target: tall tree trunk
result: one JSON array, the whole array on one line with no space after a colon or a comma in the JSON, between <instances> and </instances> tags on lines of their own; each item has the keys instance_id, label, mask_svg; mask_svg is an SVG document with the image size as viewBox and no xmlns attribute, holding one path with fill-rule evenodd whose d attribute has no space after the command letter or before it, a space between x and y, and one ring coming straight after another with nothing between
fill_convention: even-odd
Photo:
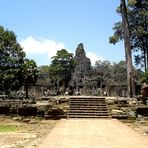
<instances>
[{"instance_id":1,"label":"tall tree trunk","mask_svg":"<svg viewBox=\"0 0 148 148\"><path fill-rule=\"evenodd\" d=\"M26 78L26 99L28 99L28 78Z\"/></svg>"},{"instance_id":2,"label":"tall tree trunk","mask_svg":"<svg viewBox=\"0 0 148 148\"><path fill-rule=\"evenodd\" d=\"M147 66L146 61L146 50L144 48L144 54L143 52L144 56L144 69L146 72L147 67L146 64Z\"/></svg>"},{"instance_id":3,"label":"tall tree trunk","mask_svg":"<svg viewBox=\"0 0 148 148\"><path fill-rule=\"evenodd\" d=\"M144 51L143 49L144 53L143 52L144 60L144 69L146 72L147 68L147 60L146 55L146 51L143 46Z\"/></svg>"},{"instance_id":4,"label":"tall tree trunk","mask_svg":"<svg viewBox=\"0 0 148 148\"><path fill-rule=\"evenodd\" d=\"M126 4L125 0L121 0L121 4L122 20L124 28L124 39L125 53L126 59L127 75L127 81L128 93L128 97L132 98L135 94L134 84L133 77L132 59L131 50L130 38L129 31L129 26L127 17L127 13Z\"/></svg>"},{"instance_id":5,"label":"tall tree trunk","mask_svg":"<svg viewBox=\"0 0 148 148\"><path fill-rule=\"evenodd\" d=\"M148 49L146 49L146 72L148 69Z\"/></svg>"}]
</instances>

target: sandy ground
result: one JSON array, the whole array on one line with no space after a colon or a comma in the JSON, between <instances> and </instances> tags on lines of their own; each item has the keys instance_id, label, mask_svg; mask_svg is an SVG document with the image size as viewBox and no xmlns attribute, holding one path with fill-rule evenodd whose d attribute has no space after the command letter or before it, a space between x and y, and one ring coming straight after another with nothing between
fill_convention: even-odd
<instances>
[{"instance_id":1,"label":"sandy ground","mask_svg":"<svg viewBox=\"0 0 148 148\"><path fill-rule=\"evenodd\" d=\"M37 146L55 126L56 125L61 121L57 120L46 120L39 118L24 118L24 119L17 117L15 118L0 116L0 125L15 125L17 128L17 130L13 132L0 132L0 148L33 148ZM124 121L126 120L122 121L122 122L142 135L148 138L148 120L140 122L141 121L130 122L132 121Z\"/></svg>"},{"instance_id":2,"label":"sandy ground","mask_svg":"<svg viewBox=\"0 0 148 148\"><path fill-rule=\"evenodd\" d=\"M44 137L49 133L56 124L59 121L57 120L46 120L39 118L27 118L21 119L17 117L16 118L4 117L0 116L0 125L13 125L17 127L17 130L10 132L0 132L0 148L32 148L36 147L36 146L41 140ZM18 120L18 119L22 121L16 121L16 119Z\"/></svg>"},{"instance_id":3,"label":"sandy ground","mask_svg":"<svg viewBox=\"0 0 148 148\"><path fill-rule=\"evenodd\" d=\"M37 147L38 148L147 148L148 144L148 138L136 132L135 131L119 121L115 119L70 119L66 120L60 120L60 121L56 126L43 140Z\"/></svg>"}]
</instances>

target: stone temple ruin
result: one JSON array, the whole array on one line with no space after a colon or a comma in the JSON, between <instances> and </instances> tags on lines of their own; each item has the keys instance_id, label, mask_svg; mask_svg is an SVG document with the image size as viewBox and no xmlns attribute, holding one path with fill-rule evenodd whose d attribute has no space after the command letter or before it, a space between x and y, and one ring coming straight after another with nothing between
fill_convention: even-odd
<instances>
[{"instance_id":1,"label":"stone temple ruin","mask_svg":"<svg viewBox=\"0 0 148 148\"><path fill-rule=\"evenodd\" d=\"M0 114L10 115L29 116L40 116L46 118L87 118L111 118L109 117L116 118L136 118L137 114L142 114L140 115L148 116L148 102L145 101L145 104L142 103L141 100L124 98L112 97L109 92L114 92L115 90L112 85L108 86L104 84L101 86L101 80L97 78L94 70L91 65L90 59L86 57L86 55L83 44L81 42L76 49L76 53L74 58L77 63L73 72L72 77L67 86L68 90L72 92L70 97L68 94L63 94L57 95L54 91L52 94L49 84L45 85L36 84L35 86L30 86L29 94L33 96L26 100L24 96L23 90L18 92L17 93L13 92L11 97L7 98L9 96L1 95L0 98ZM103 96L103 91L107 91L110 97ZM57 84L56 88L52 88L52 90L59 89L61 88ZM148 87L144 87L144 90L147 90ZM21 96L17 96L18 93ZM119 88L118 86L115 88ZM45 90L47 90L45 94ZM122 88L119 89L123 90Z\"/></svg>"},{"instance_id":2,"label":"stone temple ruin","mask_svg":"<svg viewBox=\"0 0 148 148\"><path fill-rule=\"evenodd\" d=\"M86 57L86 54L84 48L83 43L80 43L76 49L74 59L76 63L76 65L70 81L66 82L66 89L65 91L67 91L69 95L96 95L103 95L99 93L100 85L100 80L97 79L96 76L94 69L92 68L90 59ZM34 86L33 86L32 90L36 92L33 93L39 95L35 97L43 96L43 94L47 94L47 96L54 95L64 95L65 92L63 91L62 84L63 84L62 82L58 80L53 84L52 80L48 83L50 84L43 85L42 83L42 85L38 83ZM42 91L41 89L42 87Z\"/></svg>"},{"instance_id":3,"label":"stone temple ruin","mask_svg":"<svg viewBox=\"0 0 148 148\"><path fill-rule=\"evenodd\" d=\"M29 89L30 97L33 93L35 96L36 97L46 96L64 95L65 91L68 92L69 95L85 95L90 96L88 95L97 96L101 96L105 95L112 96L122 96L123 92L125 97L127 93L127 87L125 83L125 85L121 85L120 83L120 87L117 85L113 83L109 83L107 84L100 79L99 76L96 71L91 65L91 61L90 60L86 55L84 48L83 43L80 43L76 49L74 60L76 61L76 65L70 81L66 82L66 90L64 91L62 84L64 83L59 80L56 80L53 85L52 79L51 81L50 79L48 84L47 82L41 84L37 82L35 86L28 86L31 88ZM105 93L106 91L106 95Z\"/></svg>"},{"instance_id":4,"label":"stone temple ruin","mask_svg":"<svg viewBox=\"0 0 148 148\"><path fill-rule=\"evenodd\" d=\"M90 78L94 77L93 76L93 68L92 70L90 59L86 57L86 54L82 43L80 43L76 49L76 53L74 57L75 60L77 64L76 65L74 72L72 76L72 79L70 83L70 87L74 89L75 95L77 92L80 93L82 95L93 95L92 92L92 91L96 85L96 82Z\"/></svg>"}]
</instances>

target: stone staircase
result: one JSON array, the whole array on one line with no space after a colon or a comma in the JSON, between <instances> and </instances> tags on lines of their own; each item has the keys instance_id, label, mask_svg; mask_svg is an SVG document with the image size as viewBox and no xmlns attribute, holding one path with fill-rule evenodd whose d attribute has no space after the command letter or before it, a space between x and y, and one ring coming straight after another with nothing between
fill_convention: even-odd
<instances>
[{"instance_id":1,"label":"stone staircase","mask_svg":"<svg viewBox=\"0 0 148 148\"><path fill-rule=\"evenodd\" d=\"M76 96L74 97L70 97L69 106L70 106L67 117L70 118L108 118L110 117L108 111L107 106L105 100L105 98L103 97L96 97L92 96L94 97L82 96Z\"/></svg>"}]
</instances>

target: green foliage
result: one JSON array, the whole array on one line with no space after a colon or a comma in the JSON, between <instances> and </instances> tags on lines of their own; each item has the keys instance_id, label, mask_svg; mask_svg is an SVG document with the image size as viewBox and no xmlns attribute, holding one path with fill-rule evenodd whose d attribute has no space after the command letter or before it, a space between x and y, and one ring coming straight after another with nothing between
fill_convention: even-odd
<instances>
[{"instance_id":1,"label":"green foliage","mask_svg":"<svg viewBox=\"0 0 148 148\"><path fill-rule=\"evenodd\" d=\"M122 85L127 85L127 75L126 62L124 61L120 61L117 63L111 63L108 61L97 61L95 66L94 69L96 71L95 76L98 80L98 85L104 84L106 85L110 84L108 85L118 85L120 87ZM136 94L140 94L140 90L141 80L143 73L144 72L139 69L135 69L137 68L133 67L133 71L134 83L136 86Z\"/></svg>"},{"instance_id":2,"label":"green foliage","mask_svg":"<svg viewBox=\"0 0 148 148\"><path fill-rule=\"evenodd\" d=\"M12 31L6 30L1 26L0 27L0 90L5 92L7 93L10 89L14 89L18 88L21 84L21 83L19 80L19 76L20 70L22 66L25 55L25 54L19 43L17 42L15 34Z\"/></svg>"},{"instance_id":3,"label":"green foliage","mask_svg":"<svg viewBox=\"0 0 148 148\"><path fill-rule=\"evenodd\" d=\"M98 74L99 75L105 79L109 78L110 77L111 67L111 63L108 61L96 61L95 66L96 69Z\"/></svg>"},{"instance_id":4,"label":"green foliage","mask_svg":"<svg viewBox=\"0 0 148 148\"><path fill-rule=\"evenodd\" d=\"M141 64L145 66L145 70L146 69L148 68L148 53L147 49L148 45L148 24L148 1L146 0L129 0L128 3L127 9L128 15L128 19L130 34L130 40L132 48L132 50L133 48L136 55L135 56L135 61L137 65ZM113 36L109 38L109 42L113 44L114 44L123 39L124 38L123 27L122 22L116 22L113 29L114 30L114 34ZM119 6L117 12L119 15L121 14L120 7ZM144 64L141 63L144 62Z\"/></svg>"},{"instance_id":5,"label":"green foliage","mask_svg":"<svg viewBox=\"0 0 148 148\"><path fill-rule=\"evenodd\" d=\"M148 84L148 71L146 71L143 75L141 79L141 84L145 83Z\"/></svg>"},{"instance_id":6,"label":"green foliage","mask_svg":"<svg viewBox=\"0 0 148 148\"><path fill-rule=\"evenodd\" d=\"M0 125L0 132L6 132L17 131L18 129L18 127L13 125Z\"/></svg>"},{"instance_id":7,"label":"green foliage","mask_svg":"<svg viewBox=\"0 0 148 148\"><path fill-rule=\"evenodd\" d=\"M38 71L37 66L34 60L26 59L24 59L24 62L22 66L22 71L24 80L26 80L26 79L31 83L35 83L37 80L38 75Z\"/></svg>"},{"instance_id":8,"label":"green foliage","mask_svg":"<svg viewBox=\"0 0 148 148\"><path fill-rule=\"evenodd\" d=\"M0 91L4 92L4 93L8 94L10 90L16 90L20 88L21 85L22 87L22 83L26 82L26 80L31 83L35 83L37 79L37 73L38 73L36 64L33 60L25 59L25 53L24 53L22 48L18 42L17 42L15 34L12 31L6 30L1 26L0 27Z\"/></svg>"},{"instance_id":9,"label":"green foliage","mask_svg":"<svg viewBox=\"0 0 148 148\"><path fill-rule=\"evenodd\" d=\"M118 63L114 63L112 70L112 77L113 81L117 83L118 84L123 84L121 83L126 84L127 80L127 76L126 63L125 61L121 61Z\"/></svg>"},{"instance_id":10,"label":"green foliage","mask_svg":"<svg viewBox=\"0 0 148 148\"><path fill-rule=\"evenodd\" d=\"M45 65L43 66L38 67L39 71L37 83L39 84L46 85L44 84L48 85L49 83L49 79L50 81L49 76L50 76L49 71L49 66Z\"/></svg>"},{"instance_id":11,"label":"green foliage","mask_svg":"<svg viewBox=\"0 0 148 148\"><path fill-rule=\"evenodd\" d=\"M22 67L23 80L25 84L26 88L26 100L28 97L28 85L32 83L33 84L35 84L37 80L38 74L38 70L36 64L34 60L25 59L23 64Z\"/></svg>"},{"instance_id":12,"label":"green foliage","mask_svg":"<svg viewBox=\"0 0 148 148\"><path fill-rule=\"evenodd\" d=\"M109 37L109 43L111 43L115 45L119 40L119 37L116 35Z\"/></svg>"},{"instance_id":13,"label":"green foliage","mask_svg":"<svg viewBox=\"0 0 148 148\"><path fill-rule=\"evenodd\" d=\"M57 51L56 56L53 56L52 58L52 62L49 68L49 71L51 80L56 81L57 81L57 80L66 82L70 80L71 79L71 75L74 70L75 64L75 62L73 58L73 54L68 52L66 49L62 49L62 50Z\"/></svg>"},{"instance_id":14,"label":"green foliage","mask_svg":"<svg viewBox=\"0 0 148 148\"><path fill-rule=\"evenodd\" d=\"M118 63L111 64L109 61L97 61L95 66L96 72L97 70L97 75L103 80L101 81L111 84L126 84L127 78L126 66L126 62L125 61L121 61Z\"/></svg>"}]
</instances>

